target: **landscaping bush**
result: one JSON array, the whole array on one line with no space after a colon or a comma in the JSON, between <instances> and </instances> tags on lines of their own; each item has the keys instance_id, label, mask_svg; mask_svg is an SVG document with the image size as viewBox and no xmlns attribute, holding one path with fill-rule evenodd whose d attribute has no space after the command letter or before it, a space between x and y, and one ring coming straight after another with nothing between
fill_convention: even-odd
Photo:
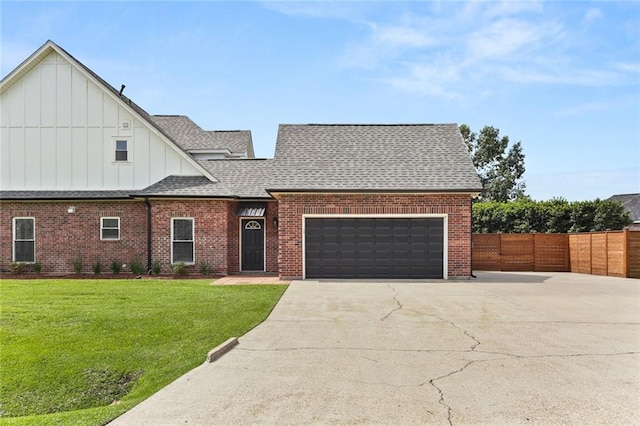
<instances>
[{"instance_id":1,"label":"landscaping bush","mask_svg":"<svg viewBox=\"0 0 640 426\"><path fill-rule=\"evenodd\" d=\"M93 273L97 275L101 273L102 271L102 265L100 261L101 260L96 260L92 265L92 269Z\"/></svg>"},{"instance_id":2,"label":"landscaping bush","mask_svg":"<svg viewBox=\"0 0 640 426\"><path fill-rule=\"evenodd\" d=\"M113 274L119 274L121 270L122 266L122 263L118 260L112 260L110 264L110 268Z\"/></svg>"},{"instance_id":3,"label":"landscaping bush","mask_svg":"<svg viewBox=\"0 0 640 426\"><path fill-rule=\"evenodd\" d=\"M199 265L199 269L201 274L206 275L210 275L212 272L212 267L206 262L201 262Z\"/></svg>"},{"instance_id":4,"label":"landscaping bush","mask_svg":"<svg viewBox=\"0 0 640 426\"><path fill-rule=\"evenodd\" d=\"M172 265L172 271L176 274L180 276L183 276L188 274L188 269L187 265L183 262L179 262Z\"/></svg>"},{"instance_id":5,"label":"landscaping bush","mask_svg":"<svg viewBox=\"0 0 640 426\"><path fill-rule=\"evenodd\" d=\"M135 275L141 275L145 272L145 268L142 261L138 260L134 260L129 263L129 268L131 272Z\"/></svg>"},{"instance_id":6,"label":"landscaping bush","mask_svg":"<svg viewBox=\"0 0 640 426\"><path fill-rule=\"evenodd\" d=\"M83 272L84 266L83 258L81 257L77 257L79 258L74 259L72 263L73 263L73 267L74 271L76 274L80 274Z\"/></svg>"}]
</instances>

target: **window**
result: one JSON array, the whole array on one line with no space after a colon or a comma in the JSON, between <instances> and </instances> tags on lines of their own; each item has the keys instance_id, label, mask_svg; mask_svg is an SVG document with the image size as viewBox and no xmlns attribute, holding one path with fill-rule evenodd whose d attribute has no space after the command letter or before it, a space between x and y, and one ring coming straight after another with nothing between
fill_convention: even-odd
<instances>
[{"instance_id":1,"label":"window","mask_svg":"<svg viewBox=\"0 0 640 426\"><path fill-rule=\"evenodd\" d=\"M120 240L120 217L102 217L100 221L101 223L101 230L100 236L101 240Z\"/></svg>"},{"instance_id":2,"label":"window","mask_svg":"<svg viewBox=\"0 0 640 426\"><path fill-rule=\"evenodd\" d=\"M35 218L14 218L13 227L13 262L26 262L31 263L35 262Z\"/></svg>"},{"instance_id":3,"label":"window","mask_svg":"<svg viewBox=\"0 0 640 426\"><path fill-rule=\"evenodd\" d=\"M126 140L116 140L115 161L120 162L127 162L128 160L128 152L127 147L128 141Z\"/></svg>"},{"instance_id":4,"label":"window","mask_svg":"<svg viewBox=\"0 0 640 426\"><path fill-rule=\"evenodd\" d=\"M189 264L194 264L194 219L190 218L174 218L172 221L172 263L176 263L183 262Z\"/></svg>"}]
</instances>

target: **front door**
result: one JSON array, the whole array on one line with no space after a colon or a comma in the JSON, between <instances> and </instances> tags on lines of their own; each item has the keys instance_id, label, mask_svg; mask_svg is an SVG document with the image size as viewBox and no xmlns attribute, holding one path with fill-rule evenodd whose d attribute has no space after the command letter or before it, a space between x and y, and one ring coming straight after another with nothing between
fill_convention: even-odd
<instances>
[{"instance_id":1,"label":"front door","mask_svg":"<svg viewBox=\"0 0 640 426\"><path fill-rule=\"evenodd\" d=\"M264 229L265 219L241 219L241 271L264 271L264 235L265 237Z\"/></svg>"}]
</instances>

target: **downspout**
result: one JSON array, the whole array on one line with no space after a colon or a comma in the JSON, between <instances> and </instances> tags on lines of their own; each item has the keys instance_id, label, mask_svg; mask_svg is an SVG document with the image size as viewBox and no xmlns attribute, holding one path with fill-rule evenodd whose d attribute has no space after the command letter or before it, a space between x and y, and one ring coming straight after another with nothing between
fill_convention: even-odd
<instances>
[{"instance_id":1,"label":"downspout","mask_svg":"<svg viewBox=\"0 0 640 426\"><path fill-rule=\"evenodd\" d=\"M472 214L473 208L473 198L471 197L469 198L470 208L470 242L470 277L475 279L478 277L473 274L473 212Z\"/></svg>"},{"instance_id":2,"label":"downspout","mask_svg":"<svg viewBox=\"0 0 640 426\"><path fill-rule=\"evenodd\" d=\"M147 273L150 275L152 271L152 222L151 205L147 196L144 198L147 209Z\"/></svg>"}]
</instances>

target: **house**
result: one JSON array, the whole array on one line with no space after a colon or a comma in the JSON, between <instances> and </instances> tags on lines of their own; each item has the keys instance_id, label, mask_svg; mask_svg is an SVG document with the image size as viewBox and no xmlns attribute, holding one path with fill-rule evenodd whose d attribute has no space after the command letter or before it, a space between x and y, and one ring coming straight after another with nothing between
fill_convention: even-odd
<instances>
[{"instance_id":1,"label":"house","mask_svg":"<svg viewBox=\"0 0 640 426\"><path fill-rule=\"evenodd\" d=\"M255 159L250 131L206 131L183 115L151 115L56 44L48 41L1 81L0 260L4 269L12 262L40 263L44 273L70 273L74 259L83 259L85 271L98 260L104 265L135 260L149 267L157 262L166 273L172 264L207 265L218 276L245 272L273 272L284 278L440 278L471 276L471 199L481 191L481 185L456 124L316 124L279 126L274 159Z\"/></svg>"},{"instance_id":2,"label":"house","mask_svg":"<svg viewBox=\"0 0 640 426\"><path fill-rule=\"evenodd\" d=\"M627 211L629 212L632 223L629 226L630 229L640 229L640 193L636 193L632 194L620 194L614 195L607 200L620 202Z\"/></svg>"}]
</instances>

